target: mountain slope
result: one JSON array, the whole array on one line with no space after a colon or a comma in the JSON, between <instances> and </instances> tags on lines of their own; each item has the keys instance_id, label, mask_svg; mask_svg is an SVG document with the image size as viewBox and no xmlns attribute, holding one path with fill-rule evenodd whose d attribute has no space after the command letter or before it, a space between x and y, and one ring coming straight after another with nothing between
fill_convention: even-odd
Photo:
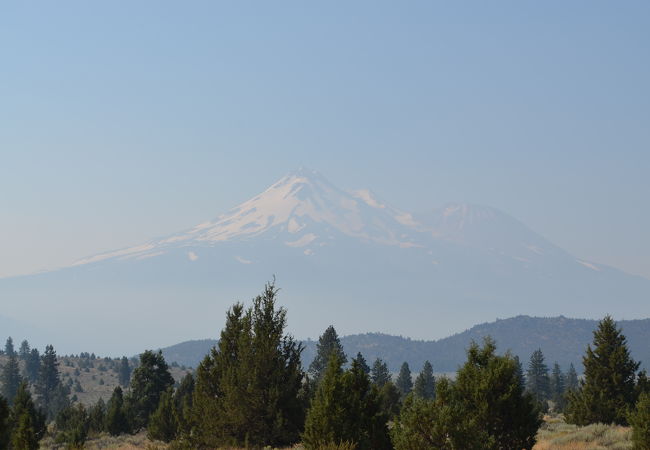
<instances>
[{"instance_id":1,"label":"mountain slope","mask_svg":"<svg viewBox=\"0 0 650 450\"><path fill-rule=\"evenodd\" d=\"M377 333L356 334L341 337L341 341L348 356L353 357L360 351L370 363L379 357L387 362L391 371L397 372L403 361L408 362L412 371L418 371L426 360L430 361L437 372L454 372L465 360L465 350L473 340L480 343L485 337L490 336L496 340L500 352L508 350L519 356L525 368L533 351L541 347L549 367L556 361L566 370L571 362L580 371L582 367L582 358L586 348L593 340L593 332L599 323L595 320L571 319L564 317L540 317L518 316L511 318L477 325L463 332L435 341L423 341ZM643 363L646 368L650 367L650 348L646 345L650 338L650 319L618 322L627 338L633 357ZM212 340L186 342L162 349L166 359L182 364L195 367L218 341ZM316 340L303 341L305 348L302 359L306 368L316 355Z\"/></svg>"},{"instance_id":2,"label":"mountain slope","mask_svg":"<svg viewBox=\"0 0 650 450\"><path fill-rule=\"evenodd\" d=\"M0 297L10 299L3 308L3 314L42 330L65 351L80 352L78 336L84 335L84 345L104 354L134 353L145 347L219 334L225 311L234 301L252 298L273 275L277 275L281 304L289 309L289 330L297 336L312 336L333 322L341 333L352 334L365 328L428 339L441 337L476 323L519 314L546 316L562 315L597 318L611 312L617 319L650 316L650 281L607 267L579 260L504 213L489 207L455 204L421 214L412 214L386 204L368 190L349 192L337 188L315 171L302 169L285 176L262 193L210 221L195 226L181 232L131 247L86 258L67 268L46 273L0 280Z\"/></svg>"}]
</instances>

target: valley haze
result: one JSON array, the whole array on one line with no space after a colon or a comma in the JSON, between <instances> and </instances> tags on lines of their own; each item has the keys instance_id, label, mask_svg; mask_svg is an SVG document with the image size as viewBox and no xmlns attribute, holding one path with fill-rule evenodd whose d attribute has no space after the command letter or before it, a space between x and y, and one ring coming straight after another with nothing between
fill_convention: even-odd
<instances>
[{"instance_id":1,"label":"valley haze","mask_svg":"<svg viewBox=\"0 0 650 450\"><path fill-rule=\"evenodd\" d=\"M368 190L348 191L338 188L317 172L303 167L284 176L265 191L220 216L183 231L134 246L83 258L70 266L48 272L0 279L0 297L13 300L3 308L2 329L22 332L13 339L28 338L32 343L53 343L61 353L91 351L106 355L133 354L145 348L157 348L187 340L217 337L225 322L225 311L236 301L248 303L275 274L280 304L288 309L288 330L299 338L316 337L331 323L342 335L374 331L423 339L440 339L482 322L519 315L576 317L596 319L610 313L617 319L650 317L650 280L573 256L502 211L486 206L452 203L436 209L424 204L421 212L407 212L388 204Z\"/></svg>"}]
</instances>

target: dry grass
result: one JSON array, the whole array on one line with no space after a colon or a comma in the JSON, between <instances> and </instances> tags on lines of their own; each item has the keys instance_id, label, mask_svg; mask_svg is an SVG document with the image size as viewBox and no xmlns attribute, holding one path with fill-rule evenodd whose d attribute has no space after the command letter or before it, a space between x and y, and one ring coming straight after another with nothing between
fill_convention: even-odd
<instances>
[{"instance_id":1,"label":"dry grass","mask_svg":"<svg viewBox=\"0 0 650 450\"><path fill-rule=\"evenodd\" d=\"M561 417L547 417L537 435L538 441L534 448L536 450L594 450L609 449L620 450L633 448L631 440L631 429L627 427L599 424L595 424L582 427L565 423Z\"/></svg>"}]
</instances>

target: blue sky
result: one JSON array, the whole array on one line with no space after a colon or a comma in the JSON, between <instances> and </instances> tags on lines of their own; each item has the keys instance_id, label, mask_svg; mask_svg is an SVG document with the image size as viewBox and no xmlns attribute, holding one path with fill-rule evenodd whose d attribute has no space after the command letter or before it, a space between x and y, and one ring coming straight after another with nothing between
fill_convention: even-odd
<instances>
[{"instance_id":1,"label":"blue sky","mask_svg":"<svg viewBox=\"0 0 650 450\"><path fill-rule=\"evenodd\" d=\"M650 180L650 57L650 2L531 2L269 2L59 1L0 4L0 229L0 277L62 265L90 254L130 245L200 223L253 196L292 169L302 165L317 169L342 188L370 188L393 205L410 210L426 210L454 200L497 206L577 256L650 277Z\"/></svg>"}]
</instances>

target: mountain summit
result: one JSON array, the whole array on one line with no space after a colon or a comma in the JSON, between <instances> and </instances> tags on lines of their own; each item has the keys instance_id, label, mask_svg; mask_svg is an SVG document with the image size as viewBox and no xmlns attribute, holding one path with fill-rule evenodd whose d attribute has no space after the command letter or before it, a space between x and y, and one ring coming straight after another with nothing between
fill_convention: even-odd
<instances>
[{"instance_id":1,"label":"mountain summit","mask_svg":"<svg viewBox=\"0 0 650 450\"><path fill-rule=\"evenodd\" d=\"M0 280L0 297L18 299L5 307L4 314L77 346L70 330L94 340L92 348L106 353L113 344L108 338L119 324L118 341L124 346L137 337L139 351L143 333L153 346L219 334L224 312L236 299L249 298L275 273L283 290L281 299L290 311L290 328L300 337L315 337L331 323L343 334L374 330L432 340L476 323L519 314L599 318L614 310L624 319L650 315L650 281L574 257L498 209L479 205L451 204L413 214L387 204L369 190L347 191L337 188L317 172L301 168L280 179L263 192L218 217L177 233L130 247L85 258L70 267L47 273ZM52 317L56 317L58 325L51 330Z\"/></svg>"}]
</instances>

